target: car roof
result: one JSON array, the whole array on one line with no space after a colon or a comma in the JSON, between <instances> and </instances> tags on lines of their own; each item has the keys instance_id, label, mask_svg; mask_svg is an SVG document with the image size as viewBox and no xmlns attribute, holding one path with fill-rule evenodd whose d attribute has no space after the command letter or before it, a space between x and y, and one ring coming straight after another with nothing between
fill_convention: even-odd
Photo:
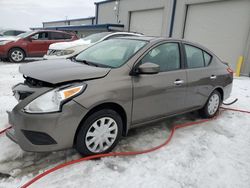
<instances>
[{"instance_id":1,"label":"car roof","mask_svg":"<svg viewBox=\"0 0 250 188\"><path fill-rule=\"evenodd\" d=\"M54 30L34 30L34 32L55 32L64 33L73 34L65 31L55 30Z\"/></svg>"},{"instance_id":2,"label":"car roof","mask_svg":"<svg viewBox=\"0 0 250 188\"><path fill-rule=\"evenodd\" d=\"M128 32L116 31L118 32L110 32L109 36L110 34L110 36L115 35L117 35L122 34L120 35L124 34L134 36L142 36L144 35L140 33Z\"/></svg>"}]
</instances>

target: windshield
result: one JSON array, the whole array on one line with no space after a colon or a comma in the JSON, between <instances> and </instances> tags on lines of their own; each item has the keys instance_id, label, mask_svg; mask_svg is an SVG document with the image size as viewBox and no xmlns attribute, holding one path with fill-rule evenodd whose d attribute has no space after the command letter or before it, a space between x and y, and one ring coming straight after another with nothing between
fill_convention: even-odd
<instances>
[{"instance_id":1,"label":"windshield","mask_svg":"<svg viewBox=\"0 0 250 188\"><path fill-rule=\"evenodd\" d=\"M91 42L89 43L94 43L99 41L100 40L104 37L110 34L110 32L101 32L103 33L98 33L90 35L84 38L82 38L82 40L87 41Z\"/></svg>"},{"instance_id":2,"label":"windshield","mask_svg":"<svg viewBox=\"0 0 250 188\"><path fill-rule=\"evenodd\" d=\"M0 34L4 35L2 34L7 30L0 30Z\"/></svg>"},{"instance_id":3,"label":"windshield","mask_svg":"<svg viewBox=\"0 0 250 188\"><path fill-rule=\"evenodd\" d=\"M30 31L17 35L18 38L25 38L29 36L31 34L36 32L34 31Z\"/></svg>"},{"instance_id":4,"label":"windshield","mask_svg":"<svg viewBox=\"0 0 250 188\"><path fill-rule=\"evenodd\" d=\"M119 67L122 65L129 59L138 51L143 47L145 46L147 42L145 41L129 39L112 39L98 43L95 45L87 49L81 53L76 57L76 61L85 62L91 62L103 66L115 68Z\"/></svg>"}]
</instances>

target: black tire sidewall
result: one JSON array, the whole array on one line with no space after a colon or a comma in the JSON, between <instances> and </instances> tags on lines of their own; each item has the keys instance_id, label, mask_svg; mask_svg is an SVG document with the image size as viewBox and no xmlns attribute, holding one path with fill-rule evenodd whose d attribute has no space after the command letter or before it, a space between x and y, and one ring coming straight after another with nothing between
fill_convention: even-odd
<instances>
[{"instance_id":1,"label":"black tire sidewall","mask_svg":"<svg viewBox=\"0 0 250 188\"><path fill-rule=\"evenodd\" d=\"M8 56L8 60L9 58L10 62L16 63L20 63L20 62L24 61L25 57L25 54L23 50L18 48L14 48L10 50ZM23 55L23 59L20 61L16 61L13 59L12 59L11 55L13 51L17 51L16 50L20 51Z\"/></svg>"},{"instance_id":2,"label":"black tire sidewall","mask_svg":"<svg viewBox=\"0 0 250 188\"><path fill-rule=\"evenodd\" d=\"M122 135L123 122L122 121L121 117L116 111L108 109L105 109L95 112L88 117L84 122L82 122L80 126L81 126L76 136L76 142L75 147L78 152L82 155L85 156L103 153L107 153L111 151L116 146L120 139ZM85 139L87 132L89 128L94 122L103 117L109 117L115 120L117 124L118 128L118 131L117 136L115 141L112 145L111 147L104 151L99 153L94 153L88 150L87 145L86 147Z\"/></svg>"}]
</instances>

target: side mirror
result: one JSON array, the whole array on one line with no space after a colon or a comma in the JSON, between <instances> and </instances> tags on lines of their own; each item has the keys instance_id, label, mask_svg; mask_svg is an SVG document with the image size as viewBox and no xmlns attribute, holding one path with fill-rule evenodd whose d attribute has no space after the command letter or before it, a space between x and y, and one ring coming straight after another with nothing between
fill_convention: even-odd
<instances>
[{"instance_id":1,"label":"side mirror","mask_svg":"<svg viewBox=\"0 0 250 188\"><path fill-rule=\"evenodd\" d=\"M141 74L155 74L159 73L160 69L160 66L154 63L148 62L141 64L138 68L138 73Z\"/></svg>"}]
</instances>

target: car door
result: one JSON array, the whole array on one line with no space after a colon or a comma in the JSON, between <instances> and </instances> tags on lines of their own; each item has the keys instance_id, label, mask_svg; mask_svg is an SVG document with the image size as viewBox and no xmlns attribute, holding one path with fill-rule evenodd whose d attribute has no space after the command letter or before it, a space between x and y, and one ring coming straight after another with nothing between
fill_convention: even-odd
<instances>
[{"instance_id":1,"label":"car door","mask_svg":"<svg viewBox=\"0 0 250 188\"><path fill-rule=\"evenodd\" d=\"M188 81L187 94L186 106L189 108L199 108L203 106L206 102L210 93L211 93L217 81L216 82L217 77L216 75L217 69L216 71L217 67L209 66L211 62L212 58L212 56L203 50L197 47L190 44L183 44L185 56L186 56L187 77Z\"/></svg>"},{"instance_id":2,"label":"car door","mask_svg":"<svg viewBox=\"0 0 250 188\"><path fill-rule=\"evenodd\" d=\"M39 32L34 34L31 36L30 35L29 41L27 45L28 45L28 50L29 56L41 57L42 56L47 52L49 45L48 40L49 42L49 36L48 32L44 31L43 32Z\"/></svg>"},{"instance_id":3,"label":"car door","mask_svg":"<svg viewBox=\"0 0 250 188\"><path fill-rule=\"evenodd\" d=\"M148 62L154 63L160 65L160 72L156 74L140 74L132 77L133 89L133 99L132 120L132 124L139 124L145 121L156 119L183 111L184 107L184 103L186 99L186 92L187 78L186 71L183 67L182 58L179 42L165 42L156 46L152 49L140 60L136 66Z\"/></svg>"}]
</instances>

